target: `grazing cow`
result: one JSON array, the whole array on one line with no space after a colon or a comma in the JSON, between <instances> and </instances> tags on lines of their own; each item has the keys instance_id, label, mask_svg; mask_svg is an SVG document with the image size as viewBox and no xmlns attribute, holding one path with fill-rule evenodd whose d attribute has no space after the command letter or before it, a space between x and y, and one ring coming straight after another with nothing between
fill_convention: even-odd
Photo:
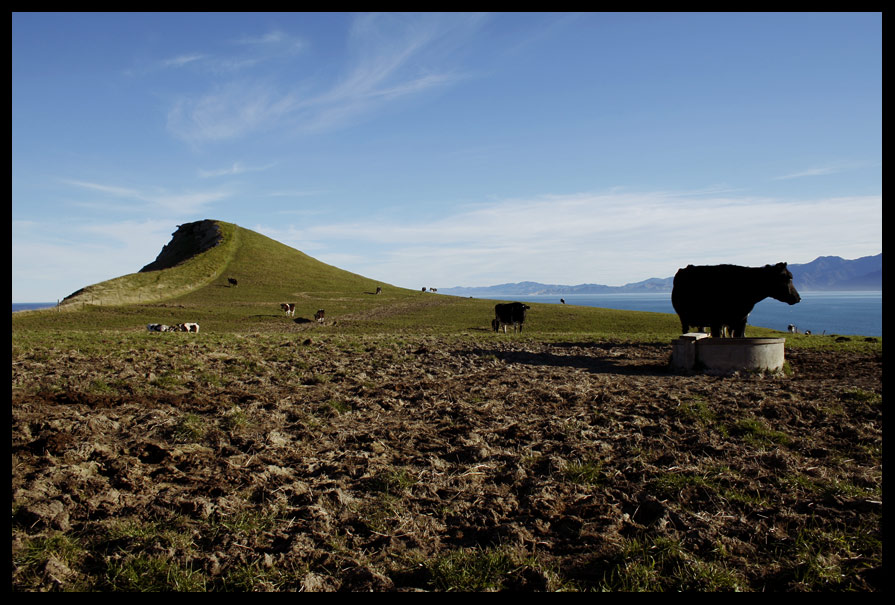
<instances>
[{"instance_id":1,"label":"grazing cow","mask_svg":"<svg viewBox=\"0 0 895 605\"><path fill-rule=\"evenodd\" d=\"M315 313L315 319L318 323L323 324L325 319L325 312L322 308Z\"/></svg>"},{"instance_id":2,"label":"grazing cow","mask_svg":"<svg viewBox=\"0 0 895 605\"><path fill-rule=\"evenodd\" d=\"M236 286L238 285L238 281L236 279L232 278L228 278L228 284L231 286Z\"/></svg>"},{"instance_id":3,"label":"grazing cow","mask_svg":"<svg viewBox=\"0 0 895 605\"><path fill-rule=\"evenodd\" d=\"M495 317L492 321L492 328L495 332L499 331L500 327L504 327L504 333L507 333L506 326L512 325L515 333L518 325L518 330L521 334L526 315L526 311L531 307L518 302L513 303L499 304L495 305Z\"/></svg>"},{"instance_id":4,"label":"grazing cow","mask_svg":"<svg viewBox=\"0 0 895 605\"><path fill-rule=\"evenodd\" d=\"M281 303L280 306L287 316L294 317L295 304L291 303Z\"/></svg>"},{"instance_id":5,"label":"grazing cow","mask_svg":"<svg viewBox=\"0 0 895 605\"><path fill-rule=\"evenodd\" d=\"M758 302L770 297L792 305L801 301L792 281L792 276L785 263L755 268L730 265L704 266L689 266L678 271L675 276L671 298L673 307L679 316L683 332L687 332L690 326L710 326L712 337L720 337L725 326L729 328L732 337L741 338L745 336L745 327L748 316Z\"/></svg>"},{"instance_id":6,"label":"grazing cow","mask_svg":"<svg viewBox=\"0 0 895 605\"><path fill-rule=\"evenodd\" d=\"M160 332L167 331L168 326L161 324L147 324L147 331L152 332Z\"/></svg>"},{"instance_id":7,"label":"grazing cow","mask_svg":"<svg viewBox=\"0 0 895 605\"><path fill-rule=\"evenodd\" d=\"M182 331L199 333L199 324L195 323L187 322L189 323L180 324Z\"/></svg>"}]
</instances>

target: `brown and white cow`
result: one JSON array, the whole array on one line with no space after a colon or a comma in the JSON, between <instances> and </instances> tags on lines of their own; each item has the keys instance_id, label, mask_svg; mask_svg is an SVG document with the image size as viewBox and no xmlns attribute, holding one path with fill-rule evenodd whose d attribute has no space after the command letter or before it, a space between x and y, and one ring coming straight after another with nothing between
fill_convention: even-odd
<instances>
[{"instance_id":1,"label":"brown and white cow","mask_svg":"<svg viewBox=\"0 0 895 605\"><path fill-rule=\"evenodd\" d=\"M281 303L280 306L287 316L294 317L295 304L291 303Z\"/></svg>"},{"instance_id":2,"label":"brown and white cow","mask_svg":"<svg viewBox=\"0 0 895 605\"><path fill-rule=\"evenodd\" d=\"M318 323L323 324L325 320L325 312L322 308L315 313L315 319Z\"/></svg>"}]
</instances>

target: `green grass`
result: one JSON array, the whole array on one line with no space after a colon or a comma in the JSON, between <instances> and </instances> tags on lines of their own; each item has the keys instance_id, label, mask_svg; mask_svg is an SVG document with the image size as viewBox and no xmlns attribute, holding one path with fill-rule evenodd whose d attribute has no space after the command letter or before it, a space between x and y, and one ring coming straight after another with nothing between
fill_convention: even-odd
<instances>
[{"instance_id":1,"label":"green grass","mask_svg":"<svg viewBox=\"0 0 895 605\"><path fill-rule=\"evenodd\" d=\"M439 591L468 592L491 592L504 589L507 576L525 563L516 553L504 548L470 548L452 551L425 564L431 575L432 588Z\"/></svg>"},{"instance_id":2,"label":"green grass","mask_svg":"<svg viewBox=\"0 0 895 605\"><path fill-rule=\"evenodd\" d=\"M627 541L616 555L600 586L601 590L614 592L717 591L740 591L746 584L745 580L721 562L701 557L685 549L678 541L663 537L651 538L635 538Z\"/></svg>"},{"instance_id":3,"label":"green grass","mask_svg":"<svg viewBox=\"0 0 895 605\"><path fill-rule=\"evenodd\" d=\"M166 556L141 555L129 556L121 561L116 561L109 565L104 585L100 588L105 591L138 592L206 592L207 577L202 571L194 570L191 566L169 560Z\"/></svg>"}]
</instances>

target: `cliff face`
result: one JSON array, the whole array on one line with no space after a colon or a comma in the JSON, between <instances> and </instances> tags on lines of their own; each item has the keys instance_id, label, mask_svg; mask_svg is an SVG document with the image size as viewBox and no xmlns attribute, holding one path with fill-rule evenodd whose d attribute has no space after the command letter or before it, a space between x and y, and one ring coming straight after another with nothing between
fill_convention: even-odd
<instances>
[{"instance_id":1,"label":"cliff face","mask_svg":"<svg viewBox=\"0 0 895 605\"><path fill-rule=\"evenodd\" d=\"M177 230L172 234L172 239L162 250L155 261L143 267L139 272L156 271L173 267L196 255L201 253L217 245L222 240L222 234L219 227L214 221L208 219L200 221L179 225Z\"/></svg>"}]
</instances>

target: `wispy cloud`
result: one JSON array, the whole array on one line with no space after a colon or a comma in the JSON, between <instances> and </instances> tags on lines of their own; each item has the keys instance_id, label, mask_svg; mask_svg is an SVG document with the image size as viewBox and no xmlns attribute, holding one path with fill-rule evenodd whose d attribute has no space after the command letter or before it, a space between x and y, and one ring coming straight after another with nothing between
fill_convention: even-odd
<instances>
[{"instance_id":1,"label":"wispy cloud","mask_svg":"<svg viewBox=\"0 0 895 605\"><path fill-rule=\"evenodd\" d=\"M288 229L263 229L264 233L299 249L314 250L323 261L360 257L346 269L412 287L435 280L442 285L484 285L528 279L550 283L579 283L587 281L617 285L654 277L667 277L686 264L734 263L754 266L774 262L808 262L820 253L865 255L881 249L880 196L802 200L680 194L668 192L542 196L534 199L507 200L463 209L439 221L395 223L380 221L320 223Z\"/></svg>"},{"instance_id":2,"label":"wispy cloud","mask_svg":"<svg viewBox=\"0 0 895 605\"><path fill-rule=\"evenodd\" d=\"M168 112L167 129L176 136L194 145L239 138L248 134L268 131L278 124L282 119L295 111L301 106L300 99L291 93L282 93L277 85L269 81L250 81L240 80L226 83L199 97L184 97L177 101Z\"/></svg>"},{"instance_id":3,"label":"wispy cloud","mask_svg":"<svg viewBox=\"0 0 895 605\"><path fill-rule=\"evenodd\" d=\"M189 64L206 59L207 55L196 53L192 54L184 55L161 61L161 65L164 67L173 67L175 68L182 67Z\"/></svg>"},{"instance_id":4,"label":"wispy cloud","mask_svg":"<svg viewBox=\"0 0 895 605\"><path fill-rule=\"evenodd\" d=\"M228 190L220 189L205 191L177 192L161 191L149 192L131 188L61 178L61 182L80 188L100 192L111 198L126 202L139 201L153 208L163 210L171 216L185 216L199 211L216 202L226 199L233 194ZM131 206L120 206L124 210L134 210Z\"/></svg>"},{"instance_id":5,"label":"wispy cloud","mask_svg":"<svg viewBox=\"0 0 895 605\"><path fill-rule=\"evenodd\" d=\"M102 192L113 196L124 197L138 197L139 193L133 189L96 183L87 182L83 181L66 179L61 179L62 182L78 187Z\"/></svg>"},{"instance_id":6,"label":"wispy cloud","mask_svg":"<svg viewBox=\"0 0 895 605\"><path fill-rule=\"evenodd\" d=\"M841 165L830 166L816 167L776 177L774 180L786 180L806 177L821 176L833 174L841 172L847 168Z\"/></svg>"},{"instance_id":7,"label":"wispy cloud","mask_svg":"<svg viewBox=\"0 0 895 605\"><path fill-rule=\"evenodd\" d=\"M168 110L167 125L171 134L194 145L199 145L244 137L249 134L269 131L275 128L292 132L317 131L340 128L374 112L384 104L455 83L465 76L456 69L453 55L479 28L482 18L478 15L360 15L355 19L347 41L350 58L335 81L324 83L311 77L300 63L290 63L290 69L220 81L203 94L183 94ZM276 31L257 37L242 38L239 42L243 47L254 49L275 45L292 53L303 47L303 42ZM231 56L228 61L247 65L255 60L255 55Z\"/></svg>"},{"instance_id":8,"label":"wispy cloud","mask_svg":"<svg viewBox=\"0 0 895 605\"><path fill-rule=\"evenodd\" d=\"M238 175L248 173L265 171L275 166L275 163L271 163L261 166L248 166L238 161L228 167L211 170L207 170L199 169L198 173L201 178L209 178Z\"/></svg>"},{"instance_id":9,"label":"wispy cloud","mask_svg":"<svg viewBox=\"0 0 895 605\"><path fill-rule=\"evenodd\" d=\"M266 33L254 36L249 35L243 36L235 40L235 44L250 46L274 47L294 52L303 49L307 44L304 39L292 36L280 30L273 30Z\"/></svg>"}]
</instances>

